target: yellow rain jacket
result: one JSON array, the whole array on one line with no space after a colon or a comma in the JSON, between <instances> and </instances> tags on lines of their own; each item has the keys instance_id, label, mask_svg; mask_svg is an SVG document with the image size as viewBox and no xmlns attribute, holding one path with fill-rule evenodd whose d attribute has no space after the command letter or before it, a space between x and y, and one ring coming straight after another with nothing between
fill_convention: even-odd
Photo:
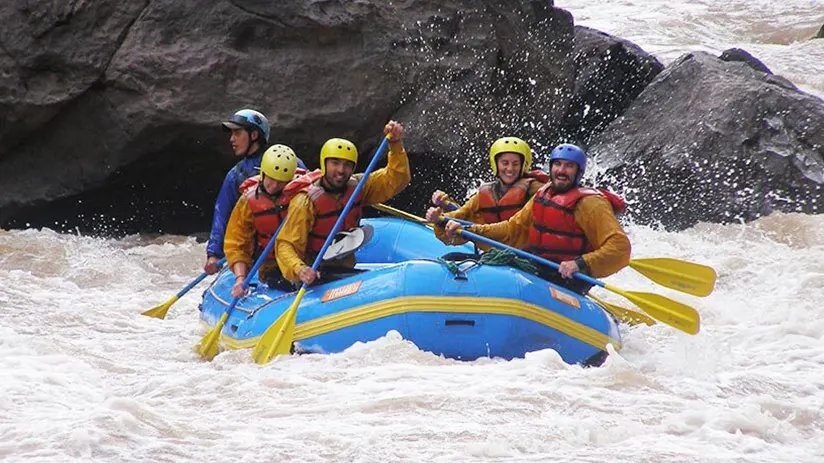
<instances>
[{"instance_id":1,"label":"yellow rain jacket","mask_svg":"<svg viewBox=\"0 0 824 463\"><path fill-rule=\"evenodd\" d=\"M580 227L595 250L582 256L588 268L587 273L594 278L601 278L614 274L629 264L631 248L630 241L615 217L612 207L605 198L598 196L587 196L580 199L576 204L573 215L576 222ZM467 227L469 231L506 244L516 243L527 243L529 230L533 223L532 206L535 198L531 198L521 210L507 221L486 225Z\"/></svg>"},{"instance_id":2,"label":"yellow rain jacket","mask_svg":"<svg viewBox=\"0 0 824 463\"><path fill-rule=\"evenodd\" d=\"M480 208L480 202L478 194L474 194L466 203L457 210L443 214L446 217L466 220L478 224L485 224L483 217L479 210ZM466 240L459 236L451 240L446 235L443 227L437 226L434 228L436 237L446 244L459 245L466 243ZM506 244L519 249L523 249L526 245L526 234L522 239L510 240L509 237L501 241ZM527 195L528 198L532 198L543 185L545 184L534 180L530 185ZM489 250L489 246L484 244L477 244L479 249L485 251Z\"/></svg>"},{"instance_id":3,"label":"yellow rain jacket","mask_svg":"<svg viewBox=\"0 0 824 463\"><path fill-rule=\"evenodd\" d=\"M299 282L298 271L304 266L311 266L313 262L304 262L309 231L314 227L315 213L313 204L305 192L300 192L290 201L286 222L276 240L276 254L279 267L284 277L293 282ZM411 181L410 163L402 142L389 143L390 150L386 167L375 171L369 176L360 194L362 207L387 201L405 188ZM355 256L351 255L334 263L335 267L355 267ZM363 174L356 174L351 177L359 180Z\"/></svg>"}]
</instances>

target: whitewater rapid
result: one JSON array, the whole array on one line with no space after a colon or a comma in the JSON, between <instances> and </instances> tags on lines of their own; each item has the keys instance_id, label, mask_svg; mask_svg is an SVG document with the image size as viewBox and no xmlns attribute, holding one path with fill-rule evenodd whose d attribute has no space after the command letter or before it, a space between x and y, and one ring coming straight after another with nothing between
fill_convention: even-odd
<instances>
[{"instance_id":1,"label":"whitewater rapid","mask_svg":"<svg viewBox=\"0 0 824 463\"><path fill-rule=\"evenodd\" d=\"M526 462L824 462L824 216L776 214L748 224L702 225L676 233L628 225L634 257L672 257L713 265L719 276L716 291L704 300L661 288L628 268L606 281L622 289L655 292L695 307L702 316L702 332L692 337L665 325L624 327L624 346L600 368L585 369L563 363L554 351L540 351L510 362L493 359L465 362L447 360L419 350L392 333L376 341L355 346L341 354L281 358L261 368L250 361L248 351L222 353L211 363L202 362L191 350L203 334L196 311L204 283L174 305L165 321L144 317L139 313L170 298L199 272L205 251L193 238L174 236L135 236L114 240L34 230L0 231L0 462L125 462L230 461L450 462L489 461ZM632 40L667 63L691 49L717 52L730 47L743 47L808 92L824 95L824 40L807 41L824 22L822 1L684 1L577 0L555 2L573 13L577 22ZM629 308L630 303L608 292L598 291L606 300Z\"/></svg>"},{"instance_id":2,"label":"whitewater rapid","mask_svg":"<svg viewBox=\"0 0 824 463\"><path fill-rule=\"evenodd\" d=\"M394 334L335 355L309 355L279 359L262 368L249 361L249 351L225 352L212 363L202 362L191 350L203 334L196 314L201 287L174 305L165 321L139 316L140 312L168 299L194 275L205 248L187 236L133 237L117 240L62 235L47 230L0 231L0 370L3 392L0 396L0 459L7 461L433 461L817 461L824 453L824 318L824 216L776 214L747 225L702 225L678 234L629 225L635 257L669 256L713 265L719 275L717 290L704 300L658 287L629 269L608 280L619 288L655 292L694 306L702 314L702 331L693 337L665 325L624 327L624 347L600 368L585 369L563 363L553 350L541 351L511 362L489 359L463 363L420 351ZM616 295L600 292L613 303L630 305Z\"/></svg>"},{"instance_id":3,"label":"whitewater rapid","mask_svg":"<svg viewBox=\"0 0 824 463\"><path fill-rule=\"evenodd\" d=\"M691 51L704 51L718 55L727 48L743 48L766 64L774 73L786 77L804 91L824 99L824 39L810 40L824 24L824 1L820 0L677 0L555 0L555 6L569 10L573 14L576 25L588 26L630 40L666 64Z\"/></svg>"}]
</instances>

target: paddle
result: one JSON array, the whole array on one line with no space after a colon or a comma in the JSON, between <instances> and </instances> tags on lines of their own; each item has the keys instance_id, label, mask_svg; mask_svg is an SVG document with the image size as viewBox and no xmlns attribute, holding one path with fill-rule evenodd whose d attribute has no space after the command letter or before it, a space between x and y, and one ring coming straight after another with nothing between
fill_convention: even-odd
<instances>
[{"instance_id":1,"label":"paddle","mask_svg":"<svg viewBox=\"0 0 824 463\"><path fill-rule=\"evenodd\" d=\"M700 327L700 317L696 310L691 307L660 295L652 293L625 291L576 271L572 276L593 285L596 285L620 295L633 302L657 320L690 334L697 334ZM508 250L522 257L528 258L557 270L560 266L556 263L532 254L463 229L458 229L457 233L469 240Z\"/></svg>"},{"instance_id":2,"label":"paddle","mask_svg":"<svg viewBox=\"0 0 824 463\"><path fill-rule=\"evenodd\" d=\"M169 309L176 301L209 275L205 272L204 272L191 282L175 295L166 302L141 313L142 315L160 319L164 319ZM225 256L216 265L219 270L225 262Z\"/></svg>"},{"instance_id":3,"label":"paddle","mask_svg":"<svg viewBox=\"0 0 824 463\"><path fill-rule=\"evenodd\" d=\"M259 364L265 364L275 356L289 354L293 343L297 310L306 290L307 285L303 283L292 304L263 334L256 345L252 355L254 361ZM372 171L388 145L390 134L387 134L379 146L357 185L326 239L323 246L314 261L312 267L313 272L317 270L327 249L342 225L346 216L350 211Z\"/></svg>"},{"instance_id":4,"label":"paddle","mask_svg":"<svg viewBox=\"0 0 824 463\"><path fill-rule=\"evenodd\" d=\"M619 320L633 326L643 323L649 326L656 324L655 320L645 314L613 304L607 302L591 294L587 294L587 297L593 300L605 308L609 312Z\"/></svg>"},{"instance_id":5,"label":"paddle","mask_svg":"<svg viewBox=\"0 0 824 463\"><path fill-rule=\"evenodd\" d=\"M641 259L632 259L629 264L631 268L637 271L652 281L665 287L689 294L701 297L707 296L713 291L717 276L715 271L712 267L672 258L643 258ZM418 217L403 211L382 204L372 206L379 210L420 223L427 223L424 218ZM453 220L464 226L470 226L475 224L460 218L444 217L449 220Z\"/></svg>"},{"instance_id":6,"label":"paddle","mask_svg":"<svg viewBox=\"0 0 824 463\"><path fill-rule=\"evenodd\" d=\"M647 258L630 260L629 266L656 283L666 287L697 296L704 297L712 293L717 277L715 270L711 267L686 261L670 258Z\"/></svg>"},{"instance_id":7,"label":"paddle","mask_svg":"<svg viewBox=\"0 0 824 463\"><path fill-rule=\"evenodd\" d=\"M225 323L241 298L235 296L231 303L221 317L216 325L208 331L194 349L201 357L207 360L212 360L217 354L219 350L219 337ZM276 238L286 220L283 220L252 268L247 274L242 284L244 290L248 287L254 274L256 273L275 244Z\"/></svg>"}]
</instances>

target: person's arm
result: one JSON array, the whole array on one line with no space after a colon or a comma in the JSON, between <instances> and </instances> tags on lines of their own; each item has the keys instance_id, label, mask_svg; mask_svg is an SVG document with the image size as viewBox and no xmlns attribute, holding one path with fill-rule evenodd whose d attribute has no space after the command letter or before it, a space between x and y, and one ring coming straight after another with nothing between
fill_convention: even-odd
<instances>
[{"instance_id":1,"label":"person's arm","mask_svg":"<svg viewBox=\"0 0 824 463\"><path fill-rule=\"evenodd\" d=\"M238 199L239 193L237 189L236 169L234 168L229 171L225 177L215 203L212 223L209 240L207 246L207 257L224 257L223 247L224 237L228 220L233 209Z\"/></svg>"},{"instance_id":2,"label":"person's arm","mask_svg":"<svg viewBox=\"0 0 824 463\"><path fill-rule=\"evenodd\" d=\"M477 223L477 219L479 206L479 199L477 194L475 194L462 206L459 209L443 214L444 217L449 218L454 218L472 221ZM437 225L434 230L435 236L445 244L456 245L460 245L466 243L467 240L457 235L453 240L446 236L443 227Z\"/></svg>"},{"instance_id":3,"label":"person's arm","mask_svg":"<svg viewBox=\"0 0 824 463\"><path fill-rule=\"evenodd\" d=\"M277 262L283 276L290 281L295 282L300 281L299 274L301 268L307 266L304 260L309 233L314 224L314 207L306 193L298 193L290 202L285 223L277 236L275 245Z\"/></svg>"},{"instance_id":4,"label":"person's arm","mask_svg":"<svg viewBox=\"0 0 824 463\"><path fill-rule=\"evenodd\" d=\"M390 143L390 152L388 158L387 167L373 171L367 179L362 191L362 205L368 205L380 203L387 201L396 195L406 187L411 182L411 177L409 159L402 142ZM362 174L357 174L356 178L359 179Z\"/></svg>"},{"instance_id":5,"label":"person's arm","mask_svg":"<svg viewBox=\"0 0 824 463\"><path fill-rule=\"evenodd\" d=\"M233 209L228 221L224 242L224 252L226 256L228 265L234 271L237 263L242 263L249 267L253 262L253 258L255 234L254 217L247 200L245 196L241 196Z\"/></svg>"},{"instance_id":6,"label":"person's arm","mask_svg":"<svg viewBox=\"0 0 824 463\"><path fill-rule=\"evenodd\" d=\"M532 198L514 215L506 221L498 222L493 224L475 225L467 228L468 231L475 233L511 246L515 246L519 243L525 242L525 237L527 236L533 221L532 214L532 206L535 198Z\"/></svg>"},{"instance_id":7,"label":"person's arm","mask_svg":"<svg viewBox=\"0 0 824 463\"><path fill-rule=\"evenodd\" d=\"M608 201L599 196L587 196L580 199L574 211L575 222L582 228L588 240L595 250L582 256L587 268L583 270L592 277L601 278L614 274L629 264L631 252L631 243L616 218Z\"/></svg>"}]
</instances>

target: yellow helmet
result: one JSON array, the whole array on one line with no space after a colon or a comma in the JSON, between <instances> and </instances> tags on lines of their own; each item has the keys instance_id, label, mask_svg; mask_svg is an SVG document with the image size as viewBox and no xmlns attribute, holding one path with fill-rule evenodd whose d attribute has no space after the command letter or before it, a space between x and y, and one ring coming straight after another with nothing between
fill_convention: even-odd
<instances>
[{"instance_id":1,"label":"yellow helmet","mask_svg":"<svg viewBox=\"0 0 824 463\"><path fill-rule=\"evenodd\" d=\"M329 158L337 158L347 160L357 164L358 158L358 154L357 149L353 143L347 140L339 138L332 138L325 142L321 149L320 156L320 166L322 175L326 174L325 160Z\"/></svg>"},{"instance_id":2,"label":"yellow helmet","mask_svg":"<svg viewBox=\"0 0 824 463\"><path fill-rule=\"evenodd\" d=\"M514 137L504 137L495 141L490 148L489 155L490 162L493 175L498 176L498 171L496 162L496 158L499 154L511 152L519 154L523 156L523 160L520 174L522 175L530 169L532 164L532 154L529 145L522 139Z\"/></svg>"},{"instance_id":3,"label":"yellow helmet","mask_svg":"<svg viewBox=\"0 0 824 463\"><path fill-rule=\"evenodd\" d=\"M287 182L292 180L297 168L297 156L291 148L285 145L277 144L268 148L265 152L262 158L260 167L261 173L275 180L280 181Z\"/></svg>"}]
</instances>

